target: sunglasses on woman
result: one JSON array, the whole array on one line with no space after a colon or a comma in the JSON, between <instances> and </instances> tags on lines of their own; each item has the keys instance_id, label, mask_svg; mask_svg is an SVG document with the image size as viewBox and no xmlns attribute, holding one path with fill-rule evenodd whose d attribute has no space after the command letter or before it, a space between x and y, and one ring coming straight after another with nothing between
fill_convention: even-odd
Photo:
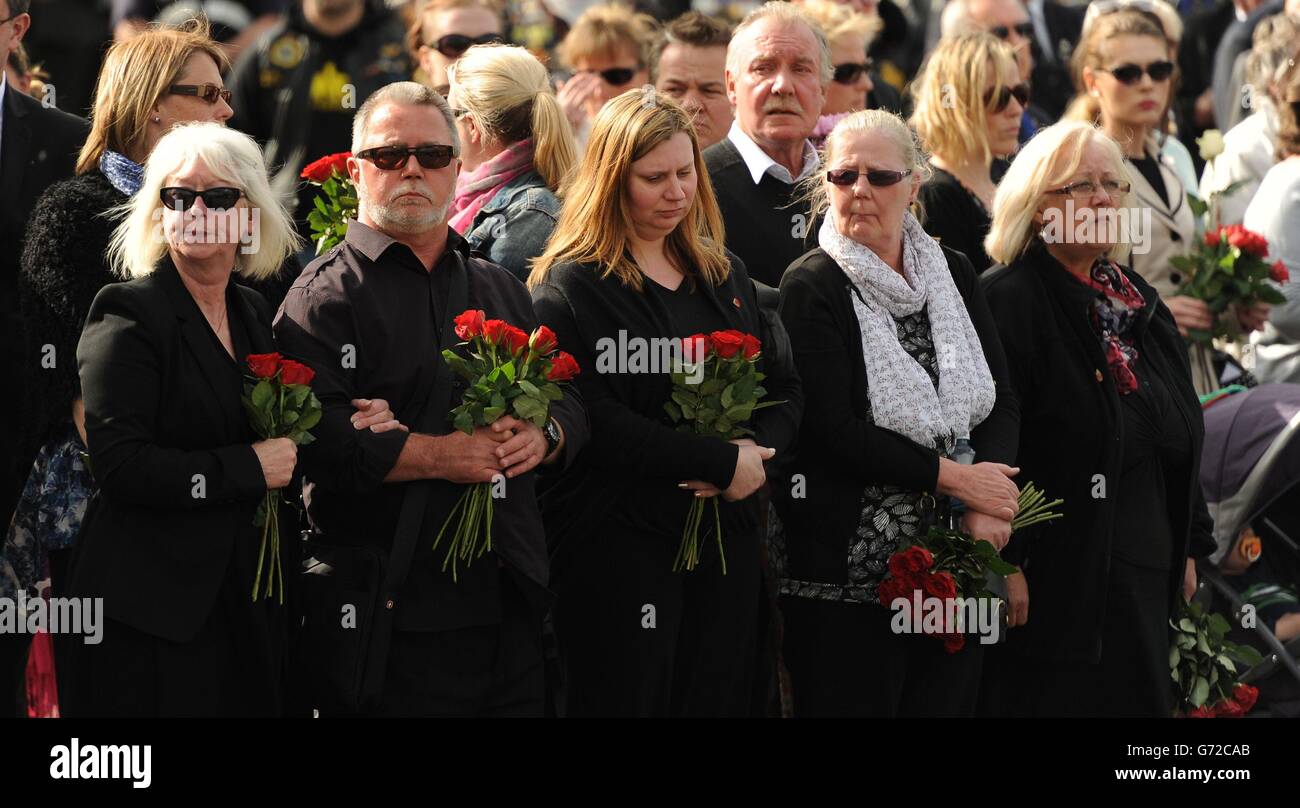
<instances>
[{"instance_id":1,"label":"sunglasses on woman","mask_svg":"<svg viewBox=\"0 0 1300 808\"><path fill-rule=\"evenodd\" d=\"M635 68L612 68L607 70L597 71L580 71L598 73L604 81L612 86L620 86L626 84L631 81L636 72Z\"/></svg>"},{"instance_id":2,"label":"sunglasses on woman","mask_svg":"<svg viewBox=\"0 0 1300 808\"><path fill-rule=\"evenodd\" d=\"M406 166L410 155L415 155L420 166L426 169L437 169L445 167L450 163L452 156L452 146L443 144L435 144L416 147L387 146L368 149L357 153L355 157L369 161L379 169L389 171L402 169Z\"/></svg>"},{"instance_id":3,"label":"sunglasses on woman","mask_svg":"<svg viewBox=\"0 0 1300 808\"><path fill-rule=\"evenodd\" d=\"M205 206L211 210L224 210L233 208L244 194L241 189L232 187L216 187L200 191L185 187L165 187L160 190L160 199L165 207L175 210L186 211L190 209L197 198L202 198Z\"/></svg>"},{"instance_id":4,"label":"sunglasses on woman","mask_svg":"<svg viewBox=\"0 0 1300 808\"><path fill-rule=\"evenodd\" d=\"M1098 68L1104 72L1110 73L1116 80L1126 85L1133 85L1140 81L1144 73L1150 76L1153 82L1162 82L1167 80L1171 77L1175 66L1173 62L1166 60L1160 60L1143 67L1135 64L1127 64L1114 68Z\"/></svg>"},{"instance_id":5,"label":"sunglasses on woman","mask_svg":"<svg viewBox=\"0 0 1300 808\"><path fill-rule=\"evenodd\" d=\"M861 75L869 73L874 68L874 61L869 58L864 63L845 63L834 66L833 80L839 84L850 85L856 83Z\"/></svg>"},{"instance_id":6,"label":"sunglasses on woman","mask_svg":"<svg viewBox=\"0 0 1300 808\"><path fill-rule=\"evenodd\" d=\"M1048 194L1065 196L1069 196L1078 199L1086 199L1094 195L1099 188L1105 191L1108 196L1115 197L1126 194L1130 191L1131 185L1126 181L1107 179L1099 182L1088 180L1072 183L1062 188L1047 191Z\"/></svg>"},{"instance_id":7,"label":"sunglasses on woman","mask_svg":"<svg viewBox=\"0 0 1300 808\"><path fill-rule=\"evenodd\" d=\"M502 35L495 33L491 33L474 37L458 34L448 34L427 45L449 59L456 59L463 55L473 45L495 44L504 42Z\"/></svg>"},{"instance_id":8,"label":"sunglasses on woman","mask_svg":"<svg viewBox=\"0 0 1300 808\"><path fill-rule=\"evenodd\" d=\"M1030 39L1033 35L1034 31L1032 22L1026 22L1012 26L999 25L988 29L988 32L1000 40L1008 40L1012 31L1018 34L1021 39Z\"/></svg>"},{"instance_id":9,"label":"sunglasses on woman","mask_svg":"<svg viewBox=\"0 0 1300 808\"><path fill-rule=\"evenodd\" d=\"M860 176L865 175L869 184L874 187L888 187L896 184L913 173L910 169L901 171L889 170L869 170L864 173L852 168L828 170L825 178L834 185L843 186L851 186L855 184Z\"/></svg>"},{"instance_id":10,"label":"sunglasses on woman","mask_svg":"<svg viewBox=\"0 0 1300 808\"><path fill-rule=\"evenodd\" d=\"M198 85L176 84L170 86L167 92L177 95L195 96L210 104L215 104L219 98L229 104L232 97L232 92L216 85L206 83Z\"/></svg>"},{"instance_id":11,"label":"sunglasses on woman","mask_svg":"<svg viewBox=\"0 0 1300 808\"><path fill-rule=\"evenodd\" d=\"M1027 107L1030 99L1030 86L1026 83L1021 83L1014 86L1002 86L995 97L993 90L986 91L983 98L986 107L991 107L993 112L1000 114L1009 104L1013 96L1022 108Z\"/></svg>"}]
</instances>

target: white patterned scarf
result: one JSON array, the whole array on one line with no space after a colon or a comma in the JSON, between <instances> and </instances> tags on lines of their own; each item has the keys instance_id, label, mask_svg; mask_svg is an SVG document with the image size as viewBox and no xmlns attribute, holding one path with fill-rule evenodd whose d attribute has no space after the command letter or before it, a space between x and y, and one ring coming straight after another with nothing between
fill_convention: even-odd
<instances>
[{"instance_id":1,"label":"white patterned scarf","mask_svg":"<svg viewBox=\"0 0 1300 808\"><path fill-rule=\"evenodd\" d=\"M907 212L903 225L902 263L906 281L869 248L841 235L835 228L833 216L827 215L819 233L820 247L838 264L859 294L851 295L860 328L874 424L906 436L924 446L950 450L953 439L965 437L990 414L996 397L994 383L977 334L939 244L926 233L913 215ZM925 368L902 348L896 322L926 307L940 380L937 390Z\"/></svg>"}]
</instances>

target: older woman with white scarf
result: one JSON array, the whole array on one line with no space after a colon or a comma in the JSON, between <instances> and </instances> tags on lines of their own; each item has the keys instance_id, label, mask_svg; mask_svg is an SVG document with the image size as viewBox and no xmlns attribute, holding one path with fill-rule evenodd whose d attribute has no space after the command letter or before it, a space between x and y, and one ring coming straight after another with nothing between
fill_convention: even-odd
<instances>
[{"instance_id":1,"label":"older woman with white scarf","mask_svg":"<svg viewBox=\"0 0 1300 808\"><path fill-rule=\"evenodd\" d=\"M966 504L965 529L999 548L1008 540L1018 492L1006 447L1018 420L1013 404L1004 398L1005 358L970 260L927 236L911 211L928 165L915 137L899 117L872 109L842 119L826 140L825 170L811 187L815 213L826 212L818 249L800 258L782 278L780 311L805 383L805 408L797 450L772 488L777 515L772 527L775 546L784 542L786 561L781 582L785 663L790 675L796 715L970 715L974 710L983 653L977 640L951 656L936 638L892 631L892 612L880 605L877 588L887 574L889 557L947 516L952 496ZM970 440L979 462L964 464L951 458L961 439Z\"/></svg>"}]
</instances>

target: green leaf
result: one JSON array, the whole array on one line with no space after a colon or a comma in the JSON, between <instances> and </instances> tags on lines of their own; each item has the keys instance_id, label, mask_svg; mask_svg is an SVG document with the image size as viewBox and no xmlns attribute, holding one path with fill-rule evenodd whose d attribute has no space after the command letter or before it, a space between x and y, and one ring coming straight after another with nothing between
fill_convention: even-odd
<instances>
[{"instance_id":1,"label":"green leaf","mask_svg":"<svg viewBox=\"0 0 1300 808\"><path fill-rule=\"evenodd\" d=\"M503 408L497 407L485 407L482 412L482 416L485 423L489 424L494 422L500 418L507 411Z\"/></svg>"},{"instance_id":2,"label":"green leaf","mask_svg":"<svg viewBox=\"0 0 1300 808\"><path fill-rule=\"evenodd\" d=\"M545 398L551 401L558 401L564 399L564 394L560 386L554 383L548 383L540 387Z\"/></svg>"},{"instance_id":3,"label":"green leaf","mask_svg":"<svg viewBox=\"0 0 1300 808\"><path fill-rule=\"evenodd\" d=\"M1205 677L1197 676L1194 681L1191 694L1191 702L1194 707L1200 707L1204 706L1209 694L1209 682Z\"/></svg>"},{"instance_id":4,"label":"green leaf","mask_svg":"<svg viewBox=\"0 0 1300 808\"><path fill-rule=\"evenodd\" d=\"M725 387L721 395L721 404L723 408L728 408L732 406L735 386L734 384Z\"/></svg>"},{"instance_id":5,"label":"green leaf","mask_svg":"<svg viewBox=\"0 0 1300 808\"><path fill-rule=\"evenodd\" d=\"M1174 670L1175 681L1177 681L1177 667L1181 658L1181 655L1176 644L1171 646L1169 654L1169 664Z\"/></svg>"},{"instance_id":6,"label":"green leaf","mask_svg":"<svg viewBox=\"0 0 1300 808\"><path fill-rule=\"evenodd\" d=\"M520 389L529 396L538 397L543 395L538 387L531 382L525 379L520 379L517 383Z\"/></svg>"},{"instance_id":7,"label":"green leaf","mask_svg":"<svg viewBox=\"0 0 1300 808\"><path fill-rule=\"evenodd\" d=\"M286 410L281 419L281 423L286 426L292 425L299 419L299 413L292 410Z\"/></svg>"},{"instance_id":8,"label":"green leaf","mask_svg":"<svg viewBox=\"0 0 1300 808\"><path fill-rule=\"evenodd\" d=\"M1178 627L1183 631L1189 633L1196 633L1196 627L1192 620L1188 618L1183 618L1179 620Z\"/></svg>"},{"instance_id":9,"label":"green leaf","mask_svg":"<svg viewBox=\"0 0 1300 808\"><path fill-rule=\"evenodd\" d=\"M262 379L257 382L252 391L251 396L251 400L254 406L263 412L267 412L275 397L273 386L268 380Z\"/></svg>"},{"instance_id":10,"label":"green leaf","mask_svg":"<svg viewBox=\"0 0 1300 808\"><path fill-rule=\"evenodd\" d=\"M468 435L473 435L473 416L467 411L461 411L455 415L453 422L454 428Z\"/></svg>"},{"instance_id":11,"label":"green leaf","mask_svg":"<svg viewBox=\"0 0 1300 808\"><path fill-rule=\"evenodd\" d=\"M516 373L516 369L513 361L509 361L499 367L500 373L512 383L515 381Z\"/></svg>"},{"instance_id":12,"label":"green leaf","mask_svg":"<svg viewBox=\"0 0 1300 808\"><path fill-rule=\"evenodd\" d=\"M670 401L664 404L665 410L675 424L676 423L682 420L683 416L680 406L674 402Z\"/></svg>"},{"instance_id":13,"label":"green leaf","mask_svg":"<svg viewBox=\"0 0 1300 808\"><path fill-rule=\"evenodd\" d=\"M320 420L322 416L322 411L318 408L305 411L296 421L295 426L298 430L306 431L312 429Z\"/></svg>"}]
</instances>

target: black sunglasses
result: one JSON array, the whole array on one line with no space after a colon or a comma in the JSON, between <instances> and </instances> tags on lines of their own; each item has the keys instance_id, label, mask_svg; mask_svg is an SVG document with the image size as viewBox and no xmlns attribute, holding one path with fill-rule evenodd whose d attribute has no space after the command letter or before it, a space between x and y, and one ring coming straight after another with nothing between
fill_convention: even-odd
<instances>
[{"instance_id":1,"label":"black sunglasses","mask_svg":"<svg viewBox=\"0 0 1300 808\"><path fill-rule=\"evenodd\" d=\"M612 68L607 70L597 71L580 71L583 72L597 72L605 82L613 86L620 86L626 84L631 81L636 72L636 68Z\"/></svg>"},{"instance_id":2,"label":"black sunglasses","mask_svg":"<svg viewBox=\"0 0 1300 808\"><path fill-rule=\"evenodd\" d=\"M190 209L197 198L201 198L208 209L215 210L226 210L234 207L244 194L241 189L232 187L216 187L200 191L184 187L165 187L160 190L160 199L164 206L171 209L185 211Z\"/></svg>"},{"instance_id":3,"label":"black sunglasses","mask_svg":"<svg viewBox=\"0 0 1300 808\"><path fill-rule=\"evenodd\" d=\"M887 170L870 170L860 173L857 169L830 169L826 175L827 180L833 184L841 186L851 186L855 184L860 176L865 175L869 184L874 187L887 187L896 184L913 173L911 169L901 171Z\"/></svg>"},{"instance_id":4,"label":"black sunglasses","mask_svg":"<svg viewBox=\"0 0 1300 808\"><path fill-rule=\"evenodd\" d=\"M427 169L437 169L445 167L449 164L453 155L451 145L436 144L414 147L385 146L365 150L357 153L355 157L370 161L378 168L389 171L401 169L406 166L410 155L414 154L421 167Z\"/></svg>"},{"instance_id":5,"label":"black sunglasses","mask_svg":"<svg viewBox=\"0 0 1300 808\"><path fill-rule=\"evenodd\" d=\"M1144 73L1150 76L1153 82L1162 82L1170 78L1174 70L1175 66L1173 62L1166 60L1150 63L1145 68L1135 64L1125 64L1113 69L1098 68L1104 72L1108 72L1117 80L1126 85L1133 85L1140 81Z\"/></svg>"},{"instance_id":6,"label":"black sunglasses","mask_svg":"<svg viewBox=\"0 0 1300 808\"><path fill-rule=\"evenodd\" d=\"M501 34L491 33L474 37L458 34L448 34L427 45L450 59L458 58L474 45L496 44L504 41Z\"/></svg>"},{"instance_id":7,"label":"black sunglasses","mask_svg":"<svg viewBox=\"0 0 1300 808\"><path fill-rule=\"evenodd\" d=\"M988 32L999 39L1004 40L1008 40L1012 31L1016 32L1021 38L1026 39L1032 38L1034 31L1032 21L1011 26L999 25L988 29Z\"/></svg>"},{"instance_id":8,"label":"black sunglasses","mask_svg":"<svg viewBox=\"0 0 1300 808\"><path fill-rule=\"evenodd\" d=\"M992 89L984 93L984 102L986 106L991 106L993 112L998 113L1006 109L1013 96L1022 108L1027 107L1030 99L1030 86L1026 83L1022 83L1012 86L1003 86L997 94L996 104Z\"/></svg>"},{"instance_id":9,"label":"black sunglasses","mask_svg":"<svg viewBox=\"0 0 1300 808\"><path fill-rule=\"evenodd\" d=\"M863 63L845 63L834 66L833 80L838 83L848 85L856 83L861 75L870 72L874 66L874 61L869 58Z\"/></svg>"},{"instance_id":10,"label":"black sunglasses","mask_svg":"<svg viewBox=\"0 0 1300 808\"><path fill-rule=\"evenodd\" d=\"M198 97L210 104L215 104L219 98L229 104L232 97L231 91L212 84L189 85L181 84L174 84L167 89L170 94L194 96Z\"/></svg>"}]
</instances>

